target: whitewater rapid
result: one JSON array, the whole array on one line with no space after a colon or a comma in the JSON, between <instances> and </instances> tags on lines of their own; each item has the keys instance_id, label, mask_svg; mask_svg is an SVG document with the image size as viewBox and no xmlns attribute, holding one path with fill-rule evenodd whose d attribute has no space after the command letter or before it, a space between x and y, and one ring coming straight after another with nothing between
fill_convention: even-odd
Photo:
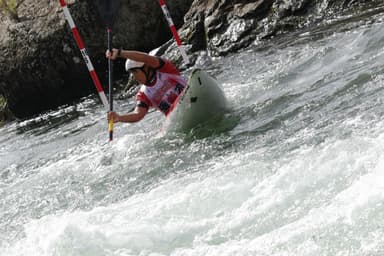
<instances>
[{"instance_id":1,"label":"whitewater rapid","mask_svg":"<svg viewBox=\"0 0 384 256\"><path fill-rule=\"evenodd\" d=\"M147 256L174 255L293 255L384 255L384 89L384 36L383 13L335 24L274 39L232 55L214 59L208 69L222 84L231 107L225 118L208 131L199 130L186 134L161 134L164 118L158 113L150 113L143 122L130 125L116 124L114 143L108 143L106 116L98 99L92 97L32 119L10 124L0 129L0 256L91 255ZM129 99L116 101L117 111L128 111L135 103Z\"/></svg>"}]
</instances>

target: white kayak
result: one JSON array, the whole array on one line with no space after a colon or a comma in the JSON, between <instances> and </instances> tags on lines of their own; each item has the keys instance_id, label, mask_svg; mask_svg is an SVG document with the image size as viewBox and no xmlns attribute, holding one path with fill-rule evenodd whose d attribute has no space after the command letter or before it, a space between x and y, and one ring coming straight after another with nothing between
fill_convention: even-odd
<instances>
[{"instance_id":1,"label":"white kayak","mask_svg":"<svg viewBox=\"0 0 384 256\"><path fill-rule=\"evenodd\" d=\"M173 105L171 113L167 117L165 125L165 131L187 131L214 118L218 118L224 114L227 108L227 101L223 90L220 84L206 72L200 69L196 69L192 71L185 89Z\"/></svg>"}]
</instances>

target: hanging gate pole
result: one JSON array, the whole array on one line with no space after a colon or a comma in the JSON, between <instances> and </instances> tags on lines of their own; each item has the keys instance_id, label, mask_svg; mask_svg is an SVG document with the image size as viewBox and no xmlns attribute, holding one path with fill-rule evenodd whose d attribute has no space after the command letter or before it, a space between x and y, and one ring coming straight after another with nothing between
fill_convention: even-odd
<instances>
[{"instance_id":1,"label":"hanging gate pole","mask_svg":"<svg viewBox=\"0 0 384 256\"><path fill-rule=\"evenodd\" d=\"M184 61L186 65L190 64L190 62L178 33L172 19L168 9L166 5L165 0L158 0L164 15L169 25L171 31L175 40L180 51Z\"/></svg>"},{"instance_id":2,"label":"hanging gate pole","mask_svg":"<svg viewBox=\"0 0 384 256\"><path fill-rule=\"evenodd\" d=\"M67 21L70 27L76 42L80 50L81 54L88 69L91 77L100 97L106 111L109 111L110 107L107 99L99 79L95 71L91 61L87 52L85 48L85 46L76 26L73 20L66 3L65 0L60 0L60 4L63 9L64 14Z\"/></svg>"}]
</instances>

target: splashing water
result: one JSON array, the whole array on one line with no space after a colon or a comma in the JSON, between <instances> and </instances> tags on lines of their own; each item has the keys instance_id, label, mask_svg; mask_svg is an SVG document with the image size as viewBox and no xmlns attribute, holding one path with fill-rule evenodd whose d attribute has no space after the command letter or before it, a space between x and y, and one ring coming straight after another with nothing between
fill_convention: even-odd
<instances>
[{"instance_id":1,"label":"splashing water","mask_svg":"<svg viewBox=\"0 0 384 256\"><path fill-rule=\"evenodd\" d=\"M0 130L0 255L157 255L384 255L384 124L383 120L384 44L383 13L373 15L269 41L262 50L253 48L237 54L214 60L208 68L222 83L232 109L208 134L202 129L186 134L160 134L163 118L159 113L152 113L141 123L129 125L116 125L115 142L107 143L107 125L102 107L89 98L74 106L67 106L34 119L8 125ZM116 105L119 111L127 111L133 103L120 100Z\"/></svg>"}]
</instances>

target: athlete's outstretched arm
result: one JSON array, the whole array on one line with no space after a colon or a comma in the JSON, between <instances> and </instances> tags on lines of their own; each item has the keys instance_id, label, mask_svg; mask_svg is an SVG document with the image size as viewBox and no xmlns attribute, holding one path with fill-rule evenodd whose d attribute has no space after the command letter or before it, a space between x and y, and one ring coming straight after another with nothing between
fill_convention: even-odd
<instances>
[{"instance_id":1,"label":"athlete's outstretched arm","mask_svg":"<svg viewBox=\"0 0 384 256\"><path fill-rule=\"evenodd\" d=\"M121 58L130 59L135 61L142 62L151 67L156 69L159 68L160 64L160 60L157 56L152 56L146 53L137 51L131 51L127 50L117 49L113 48L115 49L112 49L112 54L108 49L105 56L113 60L119 57Z\"/></svg>"},{"instance_id":2,"label":"athlete's outstretched arm","mask_svg":"<svg viewBox=\"0 0 384 256\"><path fill-rule=\"evenodd\" d=\"M147 108L138 106L132 112L125 114L121 114L121 115L115 112L109 112L108 115L108 121L112 118L115 123L119 122L130 123L137 122L143 119L146 114L147 114L148 110Z\"/></svg>"}]
</instances>

